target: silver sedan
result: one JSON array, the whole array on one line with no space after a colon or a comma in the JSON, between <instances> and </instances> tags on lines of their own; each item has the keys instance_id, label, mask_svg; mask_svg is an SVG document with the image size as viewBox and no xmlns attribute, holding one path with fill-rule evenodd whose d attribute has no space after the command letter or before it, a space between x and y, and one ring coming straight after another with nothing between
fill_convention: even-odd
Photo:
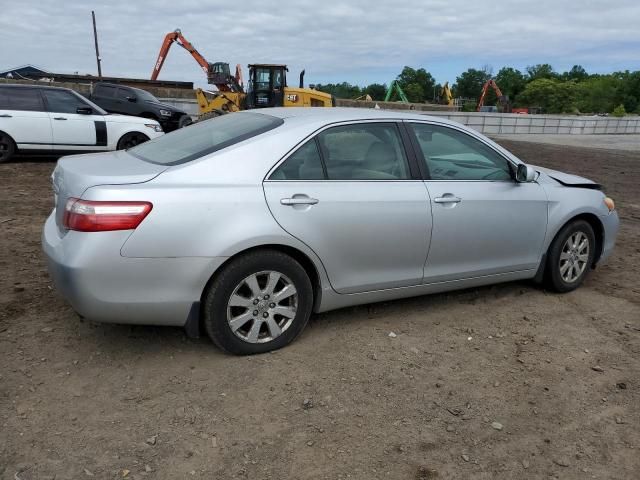
<instances>
[{"instance_id":1,"label":"silver sedan","mask_svg":"<svg viewBox=\"0 0 640 480\"><path fill-rule=\"evenodd\" d=\"M508 281L532 279L559 293L577 289L589 271L612 253L619 221L613 201L604 195L600 186L585 178L528 165L482 135L459 124L422 115L373 110L311 109L269 109L231 114L197 124L122 152L62 157L52 175L56 206L44 226L43 245L55 285L80 315L105 322L185 326L192 335L203 329L220 348L236 354L260 353L285 346L303 330L312 312Z\"/></svg>"}]
</instances>

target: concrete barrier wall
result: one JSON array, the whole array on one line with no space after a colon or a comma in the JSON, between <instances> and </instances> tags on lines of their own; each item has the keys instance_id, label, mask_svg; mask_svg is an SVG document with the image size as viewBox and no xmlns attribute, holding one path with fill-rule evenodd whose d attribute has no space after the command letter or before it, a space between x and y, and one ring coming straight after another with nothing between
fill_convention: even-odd
<instances>
[{"instance_id":1,"label":"concrete barrier wall","mask_svg":"<svg viewBox=\"0 0 640 480\"><path fill-rule=\"evenodd\" d=\"M446 118L466 125L484 134L572 134L576 135L599 134L640 134L640 117L602 117L572 116L507 114L476 112L429 112L428 115Z\"/></svg>"}]
</instances>

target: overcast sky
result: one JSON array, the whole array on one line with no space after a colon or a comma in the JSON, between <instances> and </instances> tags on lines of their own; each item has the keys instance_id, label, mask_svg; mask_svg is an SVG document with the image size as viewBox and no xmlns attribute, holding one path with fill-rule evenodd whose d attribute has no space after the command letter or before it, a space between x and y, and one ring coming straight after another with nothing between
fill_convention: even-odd
<instances>
[{"instance_id":1,"label":"overcast sky","mask_svg":"<svg viewBox=\"0 0 640 480\"><path fill-rule=\"evenodd\" d=\"M490 65L496 73L504 64L523 69L528 65L549 62L560 72L580 63L591 73L640 68L640 0L495 0L491 2L464 0L404 0L392 7L390 2L335 0L226 1L198 0L0 0L0 70L26 64L61 73L96 73L90 11L96 10L103 75L149 78L164 35L178 27L209 62L224 61L232 65L253 63L285 63L289 65L293 85L300 69L306 68L308 83L346 81L362 85L374 82L386 83L398 74L404 65L427 68L439 82L453 81L466 68ZM187 52L173 45L159 79L194 81L201 85L206 83L205 76Z\"/></svg>"}]
</instances>

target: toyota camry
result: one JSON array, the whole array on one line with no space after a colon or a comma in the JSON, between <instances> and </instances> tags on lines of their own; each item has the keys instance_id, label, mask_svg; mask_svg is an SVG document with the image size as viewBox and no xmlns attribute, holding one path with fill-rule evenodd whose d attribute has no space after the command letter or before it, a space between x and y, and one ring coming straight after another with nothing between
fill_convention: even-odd
<instances>
[{"instance_id":1,"label":"toyota camry","mask_svg":"<svg viewBox=\"0 0 640 480\"><path fill-rule=\"evenodd\" d=\"M619 223L613 200L605 196L600 185L581 177L526 164L491 140L460 124L419 114L357 109L280 109L235 113L208 120L123 151L60 158L52 177L55 206L44 227L43 244L55 286L81 316L104 322L184 326L193 335L204 330L218 347L235 354L261 353L289 344L304 328L311 314L348 306L510 281L531 279L558 293L577 289L589 271L611 255Z\"/></svg>"}]
</instances>

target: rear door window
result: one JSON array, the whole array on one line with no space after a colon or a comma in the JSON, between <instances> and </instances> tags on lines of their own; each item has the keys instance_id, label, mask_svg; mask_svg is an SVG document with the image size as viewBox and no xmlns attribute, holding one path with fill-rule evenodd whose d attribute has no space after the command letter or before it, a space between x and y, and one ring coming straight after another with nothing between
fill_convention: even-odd
<instances>
[{"instance_id":1,"label":"rear door window","mask_svg":"<svg viewBox=\"0 0 640 480\"><path fill-rule=\"evenodd\" d=\"M35 88L11 88L9 92L7 105L8 105L7 109L11 110L26 111L45 111L41 95L39 90Z\"/></svg>"},{"instance_id":2,"label":"rear door window","mask_svg":"<svg viewBox=\"0 0 640 480\"><path fill-rule=\"evenodd\" d=\"M311 139L304 144L283 162L273 173L269 178L271 180L324 180L325 176L321 159L315 139Z\"/></svg>"},{"instance_id":3,"label":"rear door window","mask_svg":"<svg viewBox=\"0 0 640 480\"><path fill-rule=\"evenodd\" d=\"M282 119L268 115L248 112L223 115L203 122L199 122L187 128L181 129L144 143L128 150L133 155L147 162L164 165L176 165L185 163L202 157L276 128L284 123Z\"/></svg>"},{"instance_id":4,"label":"rear door window","mask_svg":"<svg viewBox=\"0 0 640 480\"><path fill-rule=\"evenodd\" d=\"M318 135L319 144L321 148L329 180L402 180L410 178L408 162L398 128L395 123L361 123L334 127L327 129Z\"/></svg>"},{"instance_id":5,"label":"rear door window","mask_svg":"<svg viewBox=\"0 0 640 480\"><path fill-rule=\"evenodd\" d=\"M97 85L94 92L95 96L97 96L107 98L111 98L115 97L116 93L116 87L107 85Z\"/></svg>"}]
</instances>

